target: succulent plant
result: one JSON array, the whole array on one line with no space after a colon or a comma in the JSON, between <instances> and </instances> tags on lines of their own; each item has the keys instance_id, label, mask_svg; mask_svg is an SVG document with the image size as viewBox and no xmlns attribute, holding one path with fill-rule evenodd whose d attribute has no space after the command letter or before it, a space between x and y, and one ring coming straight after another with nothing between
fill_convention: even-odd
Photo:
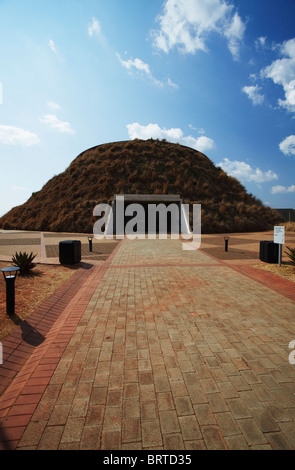
<instances>
[{"instance_id":1,"label":"succulent plant","mask_svg":"<svg viewBox=\"0 0 295 470\"><path fill-rule=\"evenodd\" d=\"M24 253L20 252L16 252L14 256L12 257L12 261L13 265L19 267L20 269L20 274L29 274L31 270L35 268L36 264L34 263L33 262L36 256L32 252L29 254L25 252Z\"/></svg>"},{"instance_id":2,"label":"succulent plant","mask_svg":"<svg viewBox=\"0 0 295 470\"><path fill-rule=\"evenodd\" d=\"M286 253L287 255L290 259L293 264L295 264L295 248L293 247L287 246L286 249L287 250Z\"/></svg>"}]
</instances>

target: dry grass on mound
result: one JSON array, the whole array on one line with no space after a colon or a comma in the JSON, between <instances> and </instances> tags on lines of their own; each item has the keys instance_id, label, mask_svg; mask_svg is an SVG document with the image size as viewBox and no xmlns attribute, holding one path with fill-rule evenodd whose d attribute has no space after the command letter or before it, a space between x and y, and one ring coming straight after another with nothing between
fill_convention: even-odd
<instances>
[{"instance_id":1,"label":"dry grass on mound","mask_svg":"<svg viewBox=\"0 0 295 470\"><path fill-rule=\"evenodd\" d=\"M34 193L26 203L12 209L0 219L0 227L7 230L17 229L32 231L66 232L79 233L92 233L96 219L93 215L94 208L100 203L110 203L115 194L131 194L180 195L185 204L202 204L202 233L219 233L252 232L268 230L283 220L277 212L263 205L261 201L246 191L245 187L235 178L228 175L203 154L191 148L169 142L150 139L146 140L137 140L104 144L87 150L74 159L66 170L50 179L39 191Z\"/></svg>"},{"instance_id":2,"label":"dry grass on mound","mask_svg":"<svg viewBox=\"0 0 295 470\"><path fill-rule=\"evenodd\" d=\"M24 320L44 301L74 273L75 271L63 266L37 265L30 276L18 276L15 283L15 312L18 317ZM0 341L11 333L16 326L12 320L6 315L6 291L5 282L2 273L0 273ZM0 269L6 267L8 263L0 263Z\"/></svg>"},{"instance_id":3,"label":"dry grass on mound","mask_svg":"<svg viewBox=\"0 0 295 470\"><path fill-rule=\"evenodd\" d=\"M287 232L295 232L295 222L288 222L280 224L281 226L285 226L286 233Z\"/></svg>"}]
</instances>

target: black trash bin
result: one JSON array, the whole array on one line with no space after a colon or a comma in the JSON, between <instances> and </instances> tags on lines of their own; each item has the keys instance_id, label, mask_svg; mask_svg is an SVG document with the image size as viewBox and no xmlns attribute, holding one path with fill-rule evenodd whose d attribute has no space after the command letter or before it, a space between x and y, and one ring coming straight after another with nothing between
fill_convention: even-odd
<instances>
[{"instance_id":1,"label":"black trash bin","mask_svg":"<svg viewBox=\"0 0 295 470\"><path fill-rule=\"evenodd\" d=\"M81 260L81 241L67 240L65 241L61 241L59 244L59 260L61 264L70 265L78 264Z\"/></svg>"},{"instance_id":2,"label":"black trash bin","mask_svg":"<svg viewBox=\"0 0 295 470\"><path fill-rule=\"evenodd\" d=\"M260 244L260 260L267 263L277 263L278 261L279 252L279 248L278 244L277 244L272 241L261 241Z\"/></svg>"}]
</instances>

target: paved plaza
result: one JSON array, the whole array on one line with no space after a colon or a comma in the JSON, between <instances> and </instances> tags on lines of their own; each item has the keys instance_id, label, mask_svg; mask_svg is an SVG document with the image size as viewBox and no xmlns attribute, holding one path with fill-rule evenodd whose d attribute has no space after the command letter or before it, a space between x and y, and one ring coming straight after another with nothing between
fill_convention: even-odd
<instances>
[{"instance_id":1,"label":"paved plaza","mask_svg":"<svg viewBox=\"0 0 295 470\"><path fill-rule=\"evenodd\" d=\"M199 251L183 251L180 240L123 240L102 252L96 250L93 263L85 250L90 269L80 269L29 320L44 340L34 347L27 345L19 328L3 341L4 363L0 370L0 381L6 384L0 399L0 449L67 450L194 450L295 449L295 366L289 363L289 343L295 339L295 296L294 283L253 267L258 263L259 240L272 238L272 232L265 234L238 234L231 236L229 253L224 253L223 236L206 236ZM50 235L22 234L24 246L33 246L27 240L44 240L38 245L40 260L53 261L56 250L47 248ZM9 255L2 244L2 258Z\"/></svg>"}]
</instances>

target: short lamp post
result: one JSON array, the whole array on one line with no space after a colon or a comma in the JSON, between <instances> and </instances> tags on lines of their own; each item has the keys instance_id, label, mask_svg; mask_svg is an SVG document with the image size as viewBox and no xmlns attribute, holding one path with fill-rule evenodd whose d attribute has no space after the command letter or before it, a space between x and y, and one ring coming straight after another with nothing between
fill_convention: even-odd
<instances>
[{"instance_id":1,"label":"short lamp post","mask_svg":"<svg viewBox=\"0 0 295 470\"><path fill-rule=\"evenodd\" d=\"M93 237L88 237L89 245L89 252L92 252L92 248L93 250L92 245L93 241Z\"/></svg>"},{"instance_id":2,"label":"short lamp post","mask_svg":"<svg viewBox=\"0 0 295 470\"><path fill-rule=\"evenodd\" d=\"M231 237L224 237L225 243L225 252L228 252L228 246L229 238Z\"/></svg>"},{"instance_id":3,"label":"short lamp post","mask_svg":"<svg viewBox=\"0 0 295 470\"><path fill-rule=\"evenodd\" d=\"M14 315L15 311L15 280L17 276L17 272L21 269L17 267L7 267L9 268L5 268L1 269L2 273L3 273L6 284L6 311L7 315L11 316Z\"/></svg>"}]
</instances>

